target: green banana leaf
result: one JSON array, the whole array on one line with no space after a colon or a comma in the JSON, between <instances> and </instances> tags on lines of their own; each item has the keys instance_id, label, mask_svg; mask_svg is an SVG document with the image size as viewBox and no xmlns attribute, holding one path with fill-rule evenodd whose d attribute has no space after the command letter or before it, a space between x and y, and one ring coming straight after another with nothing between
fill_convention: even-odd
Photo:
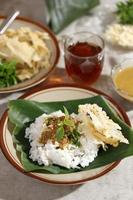
<instances>
[{"instance_id":1,"label":"green banana leaf","mask_svg":"<svg viewBox=\"0 0 133 200\"><path fill-rule=\"evenodd\" d=\"M53 31L56 33L60 32L60 31L73 21L78 18L84 15L94 7L99 4L99 0L45 0L46 5L49 13L49 17L50 19L49 24Z\"/></svg>"},{"instance_id":2,"label":"green banana leaf","mask_svg":"<svg viewBox=\"0 0 133 200\"><path fill-rule=\"evenodd\" d=\"M122 159L129 156L133 155L133 129L129 127L126 123L121 120L117 114L102 96L94 96L94 97L82 99L66 101L56 102L46 102L42 103L34 101L20 99L18 100L13 100L9 102L9 111L8 113L10 122L14 125L13 133L13 141L16 145L16 151L18 151L20 155L21 162L26 172L35 171L37 172L58 174L63 173L68 173L85 170L88 170L104 166L111 163ZM105 151L101 148L98 155L92 163L87 167L79 169L67 169L63 167L55 165L47 166L40 166L35 162L32 161L29 157L29 153L30 145L28 139L24 138L25 132L25 128L29 126L35 119L37 117L44 113L44 112L48 114L55 111L60 110L64 111L63 106L65 106L70 114L73 112L77 113L77 109L79 104L84 104L86 103L95 103L102 107L103 109L111 119L120 125L122 129L123 135L129 140L129 144L120 143L118 147L107 146L109 148Z\"/></svg>"}]
</instances>

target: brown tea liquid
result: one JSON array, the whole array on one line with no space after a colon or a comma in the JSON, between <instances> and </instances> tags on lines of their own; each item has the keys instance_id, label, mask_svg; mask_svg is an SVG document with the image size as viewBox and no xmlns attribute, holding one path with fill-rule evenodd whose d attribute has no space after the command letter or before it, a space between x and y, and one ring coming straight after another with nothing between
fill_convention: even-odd
<instances>
[{"instance_id":1,"label":"brown tea liquid","mask_svg":"<svg viewBox=\"0 0 133 200\"><path fill-rule=\"evenodd\" d=\"M95 46L86 42L78 42L77 44L71 45L67 48L67 52L65 52L65 59L66 69L70 77L75 81L85 84L90 84L94 82L99 76L101 72L103 64L103 56L97 55L102 51L101 47L97 46Z\"/></svg>"}]
</instances>

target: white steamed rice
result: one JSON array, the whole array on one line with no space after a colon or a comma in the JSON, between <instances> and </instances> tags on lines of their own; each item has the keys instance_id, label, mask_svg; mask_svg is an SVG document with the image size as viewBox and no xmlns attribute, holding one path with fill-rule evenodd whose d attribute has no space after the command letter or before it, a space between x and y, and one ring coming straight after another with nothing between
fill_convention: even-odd
<instances>
[{"instance_id":1,"label":"white steamed rice","mask_svg":"<svg viewBox=\"0 0 133 200\"><path fill-rule=\"evenodd\" d=\"M89 135L85 134L85 129L83 125L80 128L81 137L80 138L80 143L81 143L80 147L76 146L72 144L68 144L64 149L57 148L59 147L59 143L57 142L56 141L54 145L50 140L45 145L40 143L39 140L40 137L42 132L45 128L47 128L45 121L48 117L52 117L55 116L60 117L65 115L62 111L58 111L48 115L44 114L37 118L36 118L35 122L31 124L29 128L26 129L26 133L25 137L29 139L31 147L30 152L30 158L34 161L38 162L39 165L43 165L47 166L51 164L55 164L68 168L76 168L83 167L87 166L94 160L98 153L99 145L97 141L93 138L89 137Z\"/></svg>"}]
</instances>

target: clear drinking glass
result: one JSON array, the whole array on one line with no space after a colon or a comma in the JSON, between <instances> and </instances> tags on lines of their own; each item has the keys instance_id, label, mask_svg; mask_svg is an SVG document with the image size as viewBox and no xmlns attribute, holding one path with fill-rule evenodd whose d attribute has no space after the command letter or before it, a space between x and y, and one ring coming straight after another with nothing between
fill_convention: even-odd
<instances>
[{"instance_id":1,"label":"clear drinking glass","mask_svg":"<svg viewBox=\"0 0 133 200\"><path fill-rule=\"evenodd\" d=\"M104 53L104 43L103 39L99 36L95 34L85 31L84 32L80 32L74 33L69 36L65 36L64 41L64 52L65 66L69 76L75 81L82 84L87 84L87 85L91 84L97 80L101 73L103 67Z\"/></svg>"}]
</instances>

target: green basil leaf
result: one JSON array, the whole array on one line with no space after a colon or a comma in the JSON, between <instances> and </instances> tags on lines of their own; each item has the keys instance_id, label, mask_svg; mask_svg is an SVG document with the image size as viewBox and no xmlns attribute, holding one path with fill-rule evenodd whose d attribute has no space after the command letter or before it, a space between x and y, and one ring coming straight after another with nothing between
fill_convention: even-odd
<instances>
[{"instance_id":1,"label":"green basil leaf","mask_svg":"<svg viewBox=\"0 0 133 200\"><path fill-rule=\"evenodd\" d=\"M75 125L73 121L74 120L68 119L64 119L64 125L70 126L71 127L75 127Z\"/></svg>"},{"instance_id":2,"label":"green basil leaf","mask_svg":"<svg viewBox=\"0 0 133 200\"><path fill-rule=\"evenodd\" d=\"M63 126L62 126L58 128L56 132L56 138L59 143L63 138L64 136L64 130Z\"/></svg>"},{"instance_id":3,"label":"green basil leaf","mask_svg":"<svg viewBox=\"0 0 133 200\"><path fill-rule=\"evenodd\" d=\"M65 115L68 116L69 116L69 113L65 106L63 106Z\"/></svg>"}]
</instances>

